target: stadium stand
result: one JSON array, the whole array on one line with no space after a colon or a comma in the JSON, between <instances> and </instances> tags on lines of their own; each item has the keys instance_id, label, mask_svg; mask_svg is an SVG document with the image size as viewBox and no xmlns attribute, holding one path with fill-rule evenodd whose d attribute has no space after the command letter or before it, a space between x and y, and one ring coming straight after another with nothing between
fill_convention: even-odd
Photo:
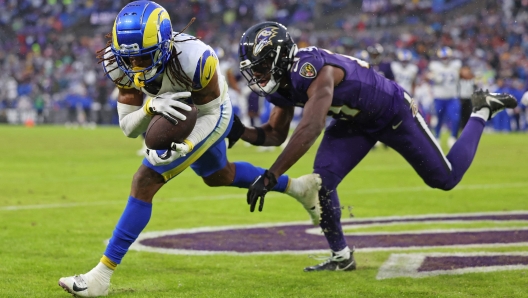
<instances>
[{"instance_id":1,"label":"stadium stand","mask_svg":"<svg viewBox=\"0 0 528 298\"><path fill-rule=\"evenodd\" d=\"M477 86L494 90L496 78L506 79L522 93L527 90L528 68L528 2L509 0L468 1L464 0L379 0L363 1L361 8L358 1L332 0L319 1L311 0L283 1L264 0L256 2L248 0L180 1L161 0L157 2L169 9L175 30L185 27L192 17L197 17L188 32L199 37L206 42L224 48L227 54L236 58L236 47L244 28L262 20L275 20L283 23L289 27L300 47L309 44L350 55L375 43L382 44L390 57L397 49L410 49L421 74L440 46L449 46L455 51L455 55L471 68L476 77ZM112 97L113 86L103 75L94 53L106 44L104 35L110 31L116 13L127 1L96 0L86 1L62 0L0 0L0 79L7 84L0 91L0 123L20 124L31 118L38 123L63 123L70 122L106 124L116 124L115 101ZM522 128L526 131L525 106L521 104ZM71 117L72 110L77 111L77 119Z\"/></svg>"}]
</instances>

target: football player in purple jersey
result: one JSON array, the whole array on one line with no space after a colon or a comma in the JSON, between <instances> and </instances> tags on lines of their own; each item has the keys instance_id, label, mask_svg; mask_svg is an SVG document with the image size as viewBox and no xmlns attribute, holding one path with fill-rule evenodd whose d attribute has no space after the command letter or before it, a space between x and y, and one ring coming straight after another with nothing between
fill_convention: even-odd
<instances>
[{"instance_id":1,"label":"football player in purple jersey","mask_svg":"<svg viewBox=\"0 0 528 298\"><path fill-rule=\"evenodd\" d=\"M472 162L486 121L500 110L517 106L516 100L510 94L496 94L481 91L475 92L472 96L474 111L460 137L447 156L442 151L418 110L415 102L399 85L375 72L368 63L354 57L336 54L322 48L312 47L298 49L284 25L274 22L263 22L249 28L242 36L239 47L240 68L251 89L263 95L275 106L268 122L259 127L246 127L238 130L239 136L231 136L231 142L236 141L237 137L255 145L278 146L286 139L295 106L304 107L304 113L289 142L270 168L254 181L247 194L247 202L253 212L257 203L262 211L265 194L275 185L278 176L284 173L302 157L314 143L324 129L324 135L315 157L314 170L322 179L322 186L319 192L321 215L320 225L333 254L325 262L303 269L307 271L318 271L322 270L343 271L356 269L353 251L345 241L340 221L341 209L336 187L343 179L367 154L377 141L383 142L401 154L430 187L446 190L454 188L460 181ZM334 118L325 130L325 121L328 114Z\"/></svg>"}]
</instances>

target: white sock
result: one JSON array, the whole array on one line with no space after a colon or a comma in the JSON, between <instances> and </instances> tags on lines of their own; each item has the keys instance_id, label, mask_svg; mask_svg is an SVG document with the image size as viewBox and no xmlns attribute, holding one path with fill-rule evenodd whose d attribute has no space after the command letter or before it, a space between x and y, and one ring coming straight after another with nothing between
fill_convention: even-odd
<instances>
[{"instance_id":1,"label":"white sock","mask_svg":"<svg viewBox=\"0 0 528 298\"><path fill-rule=\"evenodd\" d=\"M474 112L469 116L471 117L478 117L486 121L488 120L490 115L490 111L489 108L483 108L475 112Z\"/></svg>"},{"instance_id":2,"label":"white sock","mask_svg":"<svg viewBox=\"0 0 528 298\"><path fill-rule=\"evenodd\" d=\"M345 259L349 259L350 257L350 252L351 252L348 246L343 249L339 251L333 253L336 257L340 257Z\"/></svg>"},{"instance_id":3,"label":"white sock","mask_svg":"<svg viewBox=\"0 0 528 298\"><path fill-rule=\"evenodd\" d=\"M290 178L289 184L285 191L285 194L292 195L292 193L298 193L297 188L298 188L298 184L295 178Z\"/></svg>"},{"instance_id":4,"label":"white sock","mask_svg":"<svg viewBox=\"0 0 528 298\"><path fill-rule=\"evenodd\" d=\"M85 274L88 278L92 278L97 280L102 283L109 284L110 282L111 277L114 271L115 270L113 270L109 268L101 262L99 262L96 267L95 266L92 270Z\"/></svg>"}]
</instances>

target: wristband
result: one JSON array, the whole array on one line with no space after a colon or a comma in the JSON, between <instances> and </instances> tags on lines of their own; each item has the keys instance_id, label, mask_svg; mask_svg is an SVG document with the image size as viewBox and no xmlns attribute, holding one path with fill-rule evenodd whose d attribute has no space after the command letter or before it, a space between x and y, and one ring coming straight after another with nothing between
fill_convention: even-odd
<instances>
[{"instance_id":1,"label":"wristband","mask_svg":"<svg viewBox=\"0 0 528 298\"><path fill-rule=\"evenodd\" d=\"M264 130L260 127L253 127L256 129L257 133L257 138L253 145L259 146L264 144L265 143L266 135Z\"/></svg>"}]
</instances>

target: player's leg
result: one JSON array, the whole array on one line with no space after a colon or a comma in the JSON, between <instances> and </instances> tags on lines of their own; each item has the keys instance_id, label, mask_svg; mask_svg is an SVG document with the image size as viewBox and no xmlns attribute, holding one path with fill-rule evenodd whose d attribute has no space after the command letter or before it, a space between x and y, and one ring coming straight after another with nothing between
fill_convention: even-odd
<instances>
[{"instance_id":1,"label":"player's leg","mask_svg":"<svg viewBox=\"0 0 528 298\"><path fill-rule=\"evenodd\" d=\"M79 296L90 297L107 295L111 275L126 253L129 248L149 222L152 211L152 200L155 194L166 182L175 177L197 160L212 146L223 140L230 129L232 121L232 111L230 101L226 100L221 105L219 118L212 132L190 152L187 156L179 158L167 165L154 166L145 158L142 164L134 176L128 202L115 228L112 236L101 260L97 266L87 273L76 276L67 277L59 279L59 285L69 292Z\"/></svg>"},{"instance_id":2,"label":"player's leg","mask_svg":"<svg viewBox=\"0 0 528 298\"><path fill-rule=\"evenodd\" d=\"M225 134L199 158L190 167L200 176L201 176L206 184L213 187L220 186L230 186L242 188L249 188L256 178L264 173L265 169L255 166L250 163L241 161L232 163L227 160L226 146L224 142ZM271 190L279 192L285 193L293 197L302 204L309 214L314 225L319 225L320 211L318 196L318 191L320 187L320 179L318 175L314 174L309 174L298 178L290 178L286 175L282 175L277 178L278 184Z\"/></svg>"},{"instance_id":3,"label":"player's leg","mask_svg":"<svg viewBox=\"0 0 528 298\"><path fill-rule=\"evenodd\" d=\"M165 183L163 176L159 173L142 164L134 176L132 183L131 192L124 210L114 230L103 256L97 266L87 273L69 277L64 277L59 280L59 285L69 292L76 295L84 297L91 297L107 295L111 277L115 269L127 252L129 248L149 222L152 212L152 200L155 194Z\"/></svg>"},{"instance_id":4,"label":"player's leg","mask_svg":"<svg viewBox=\"0 0 528 298\"><path fill-rule=\"evenodd\" d=\"M314 164L314 173L318 173L321 177L323 183L319 192L319 198L321 206L321 221L320 225L327 241L332 252L332 256L323 263L313 266L305 268L305 271L313 271L330 270L334 271L347 270L353 270L356 266L353 256L353 251L347 245L341 226L341 207L337 191L337 187L343 179L368 153L375 144L377 140L361 131L350 123L345 121L334 120L327 128L321 143L318 149Z\"/></svg>"},{"instance_id":5,"label":"player's leg","mask_svg":"<svg viewBox=\"0 0 528 298\"><path fill-rule=\"evenodd\" d=\"M407 95L401 102L400 109L393 122L402 123L397 130L392 130L390 126L384 129L381 133L380 138L397 151L410 163L426 184L434 188L449 190L458 184L469 167L476 153L477 147L485 125L485 119L489 119L489 115L501 109L515 105L509 95L494 95L476 92L472 98L474 111L459 138L448 154L444 155L440 147L429 130L420 114L413 115L410 108L412 99ZM486 98L491 98L499 103L486 104Z\"/></svg>"}]
</instances>

